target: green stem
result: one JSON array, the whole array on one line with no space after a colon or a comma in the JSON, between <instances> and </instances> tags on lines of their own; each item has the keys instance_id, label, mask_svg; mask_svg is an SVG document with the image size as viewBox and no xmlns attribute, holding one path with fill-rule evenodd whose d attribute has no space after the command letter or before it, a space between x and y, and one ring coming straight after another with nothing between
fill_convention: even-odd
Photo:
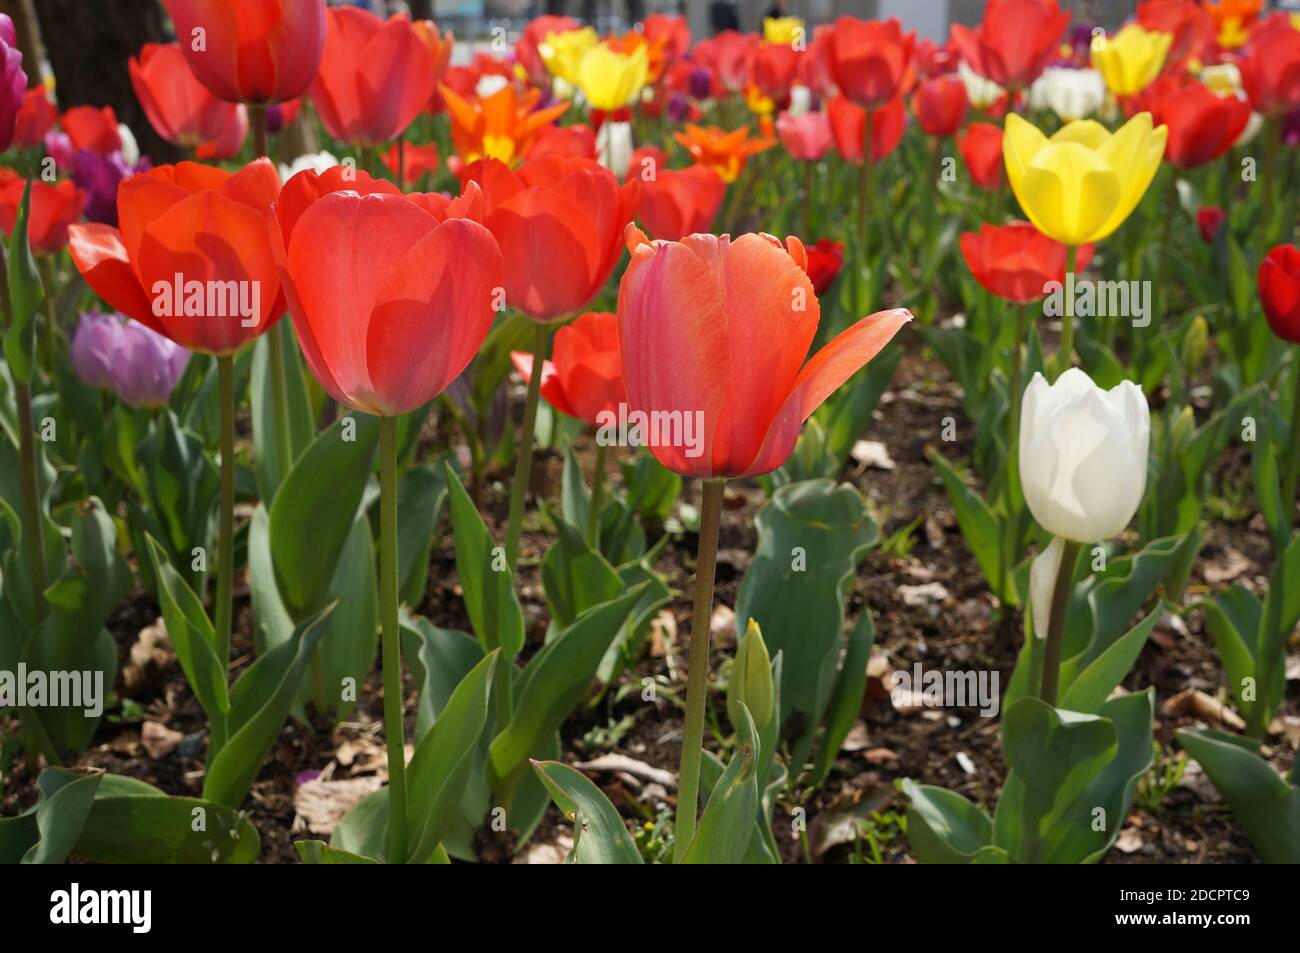
<instances>
[{"instance_id":1,"label":"green stem","mask_svg":"<svg viewBox=\"0 0 1300 953\"><path fill-rule=\"evenodd\" d=\"M604 501L606 458L607 446L602 442L598 441L596 446L590 506L589 512L588 543L595 551L599 552L600 546L600 514Z\"/></svg>"},{"instance_id":2,"label":"green stem","mask_svg":"<svg viewBox=\"0 0 1300 953\"><path fill-rule=\"evenodd\" d=\"M1297 480L1300 475L1300 345L1292 349L1292 372L1294 389L1294 400L1292 405L1290 437L1283 470L1282 499L1285 521L1288 529L1294 525L1294 519L1297 485Z\"/></svg>"},{"instance_id":3,"label":"green stem","mask_svg":"<svg viewBox=\"0 0 1300 953\"><path fill-rule=\"evenodd\" d=\"M535 330L533 352L533 370L529 380L523 421L521 427L519 444L517 448L515 473L511 491L507 529L506 553L508 569L513 573L517 565L524 504L531 471L535 424L540 395L542 369L550 336L550 328L546 325L538 323Z\"/></svg>"},{"instance_id":4,"label":"green stem","mask_svg":"<svg viewBox=\"0 0 1300 953\"><path fill-rule=\"evenodd\" d=\"M380 600L382 635L382 668L384 699L384 718L389 778L389 814L387 856L390 863L403 863L407 860L406 795L402 701L403 695L398 620L398 571L397 456L397 419L383 416L380 420L381 511L380 570Z\"/></svg>"},{"instance_id":5,"label":"green stem","mask_svg":"<svg viewBox=\"0 0 1300 953\"><path fill-rule=\"evenodd\" d=\"M1049 705L1055 706L1057 701L1059 674L1066 615L1073 579L1073 571L1081 546L1078 542L1063 539L1063 550L1054 588L1044 655L1040 698Z\"/></svg>"},{"instance_id":6,"label":"green stem","mask_svg":"<svg viewBox=\"0 0 1300 953\"><path fill-rule=\"evenodd\" d=\"M55 364L58 351L58 329L54 301L56 285L52 260L50 256L38 256L36 259L41 279L44 302L45 332L48 371L52 379L55 372Z\"/></svg>"},{"instance_id":7,"label":"green stem","mask_svg":"<svg viewBox=\"0 0 1300 953\"><path fill-rule=\"evenodd\" d=\"M222 355L217 357L219 382L220 448L220 491L217 560L217 585L214 608L216 651L224 670L228 666L230 654L232 621L234 479L235 475L234 440L235 399L234 390L234 360L232 355Z\"/></svg>"},{"instance_id":8,"label":"green stem","mask_svg":"<svg viewBox=\"0 0 1300 953\"><path fill-rule=\"evenodd\" d=\"M720 516L725 480L714 478L703 482L700 527L694 592L685 717L682 741L673 853L673 863L680 863L695 833L708 671L710 631Z\"/></svg>"},{"instance_id":9,"label":"green stem","mask_svg":"<svg viewBox=\"0 0 1300 953\"><path fill-rule=\"evenodd\" d=\"M281 327L277 324L272 326L266 335L268 350L268 367L270 378L270 396L271 400L273 436L277 465L275 469L282 481L287 476L295 461L291 447L286 366Z\"/></svg>"},{"instance_id":10,"label":"green stem","mask_svg":"<svg viewBox=\"0 0 1300 953\"><path fill-rule=\"evenodd\" d=\"M1263 204L1261 208L1261 229L1262 245L1261 256L1271 247L1273 232L1277 161L1282 142L1282 120L1278 118L1267 118L1263 132L1265 143L1265 149L1263 175Z\"/></svg>"},{"instance_id":11,"label":"green stem","mask_svg":"<svg viewBox=\"0 0 1300 953\"><path fill-rule=\"evenodd\" d=\"M1018 441L1023 386L1022 377L1022 346L1024 342L1025 305L1017 304L1015 312L1015 337L1012 350L1012 366L1010 404L1010 416L1008 440L1008 454Z\"/></svg>"},{"instance_id":12,"label":"green stem","mask_svg":"<svg viewBox=\"0 0 1300 953\"><path fill-rule=\"evenodd\" d=\"M20 456L20 476L23 511L23 532L32 582L32 602L37 623L43 621L46 611L44 592L46 587L42 509L40 503L37 475L38 460L31 406L31 389L29 383L14 381Z\"/></svg>"},{"instance_id":13,"label":"green stem","mask_svg":"<svg viewBox=\"0 0 1300 953\"><path fill-rule=\"evenodd\" d=\"M1056 358L1053 379L1057 378L1073 364L1074 314L1074 302L1072 294L1063 294L1062 334ZM1070 277L1075 271L1077 260L1077 246L1067 245L1065 273L1066 283L1070 284Z\"/></svg>"},{"instance_id":14,"label":"green stem","mask_svg":"<svg viewBox=\"0 0 1300 953\"><path fill-rule=\"evenodd\" d=\"M873 115L871 108L867 108L864 129L863 161L859 174L859 193L860 237L861 249L864 265L869 259L868 250L870 230L870 193L872 173L872 137Z\"/></svg>"},{"instance_id":15,"label":"green stem","mask_svg":"<svg viewBox=\"0 0 1300 953\"><path fill-rule=\"evenodd\" d=\"M267 106L263 104L249 104L247 108L253 141L254 159L268 156L267 143Z\"/></svg>"}]
</instances>

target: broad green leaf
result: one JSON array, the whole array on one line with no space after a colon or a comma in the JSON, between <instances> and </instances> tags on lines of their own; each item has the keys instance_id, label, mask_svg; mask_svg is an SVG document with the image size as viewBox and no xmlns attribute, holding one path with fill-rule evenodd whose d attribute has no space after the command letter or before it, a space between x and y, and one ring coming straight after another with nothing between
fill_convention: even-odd
<instances>
[{"instance_id":1,"label":"broad green leaf","mask_svg":"<svg viewBox=\"0 0 1300 953\"><path fill-rule=\"evenodd\" d=\"M79 839L99 788L102 774L74 775L56 770L43 772L37 781L40 799L35 812L39 839L23 857L22 863L47 864L63 864Z\"/></svg>"},{"instance_id":2,"label":"broad green leaf","mask_svg":"<svg viewBox=\"0 0 1300 953\"><path fill-rule=\"evenodd\" d=\"M260 839L254 826L235 809L208 800L160 795L129 795L98 798L95 802L73 853L75 857L94 863L169 864L253 863L260 855Z\"/></svg>"},{"instance_id":3,"label":"broad green leaf","mask_svg":"<svg viewBox=\"0 0 1300 953\"><path fill-rule=\"evenodd\" d=\"M400 593L401 601L413 607L419 606L423 599L428 580L430 557L439 520L447 495L444 469L418 464L407 470L398 485L398 499L399 515L398 538Z\"/></svg>"},{"instance_id":4,"label":"broad green leaf","mask_svg":"<svg viewBox=\"0 0 1300 953\"><path fill-rule=\"evenodd\" d=\"M315 430L299 347L291 321L281 320L257 339L253 349L250 377L250 405L254 445L253 467L261 500L272 501L279 486L297 458L311 441ZM278 337L283 356L286 406L289 428L288 448L292 458L287 461L279 459L270 353L272 334Z\"/></svg>"},{"instance_id":5,"label":"broad green leaf","mask_svg":"<svg viewBox=\"0 0 1300 953\"><path fill-rule=\"evenodd\" d=\"M1131 669L1161 614L1161 610L1156 608L1126 634L1106 648L1100 655L1074 677L1065 690L1061 702L1061 708L1087 713L1097 711L1106 701L1110 694L1122 681Z\"/></svg>"},{"instance_id":6,"label":"broad green leaf","mask_svg":"<svg viewBox=\"0 0 1300 953\"><path fill-rule=\"evenodd\" d=\"M456 630L442 629L425 618L407 614L401 619L403 655L413 674L419 695L416 720L415 736L418 742L430 728L462 680L484 657L481 647L472 635Z\"/></svg>"},{"instance_id":7,"label":"broad green leaf","mask_svg":"<svg viewBox=\"0 0 1300 953\"><path fill-rule=\"evenodd\" d=\"M999 541L1004 533L997 515L987 502L965 483L960 476L936 449L927 454L944 483L963 537L995 595L1005 604L1014 606L1020 602L1012 580L1011 558L1007 558L1008 565L1003 567Z\"/></svg>"},{"instance_id":8,"label":"broad green leaf","mask_svg":"<svg viewBox=\"0 0 1300 953\"><path fill-rule=\"evenodd\" d=\"M334 847L318 840L303 840L293 842L301 863L308 864L336 865L341 864L349 865L378 864L377 860Z\"/></svg>"},{"instance_id":9,"label":"broad green leaf","mask_svg":"<svg viewBox=\"0 0 1300 953\"><path fill-rule=\"evenodd\" d=\"M598 787L581 772L560 762L533 760L532 764L534 771L561 812L576 825L574 835L576 862L587 864L642 864L643 860L623 820Z\"/></svg>"},{"instance_id":10,"label":"broad green leaf","mask_svg":"<svg viewBox=\"0 0 1300 953\"><path fill-rule=\"evenodd\" d=\"M42 298L41 282L29 240L28 227L31 211L32 180L26 183L9 239L6 277L9 287L9 326L5 329L4 354L14 381L18 384L29 384L33 377L37 302Z\"/></svg>"},{"instance_id":11,"label":"broad green leaf","mask_svg":"<svg viewBox=\"0 0 1300 953\"><path fill-rule=\"evenodd\" d=\"M681 862L688 864L735 864L743 861L758 825L756 813L759 801L756 775L757 733L748 709L741 703L738 731L739 744L726 770L713 787L698 826Z\"/></svg>"},{"instance_id":12,"label":"broad green leaf","mask_svg":"<svg viewBox=\"0 0 1300 953\"><path fill-rule=\"evenodd\" d=\"M973 862L979 851L992 843L993 821L983 809L956 793L943 788L917 784L909 779L903 782L903 792L908 800L908 839L913 853L919 862L929 864L956 864Z\"/></svg>"},{"instance_id":13,"label":"broad green leaf","mask_svg":"<svg viewBox=\"0 0 1300 953\"><path fill-rule=\"evenodd\" d=\"M504 548L495 546L488 534L478 511L454 474L447 468L445 472L449 492L455 542L457 570L472 627L485 653L500 647L506 660L513 660L523 647L525 632L523 616L514 587L514 580L504 556Z\"/></svg>"},{"instance_id":14,"label":"broad green leaf","mask_svg":"<svg viewBox=\"0 0 1300 953\"><path fill-rule=\"evenodd\" d=\"M544 591L554 626L561 629L568 626L586 609L616 598L624 588L619 575L602 555L592 550L577 527L565 522L560 524L558 538L547 551L542 562L542 578Z\"/></svg>"},{"instance_id":15,"label":"broad green leaf","mask_svg":"<svg viewBox=\"0 0 1300 953\"><path fill-rule=\"evenodd\" d=\"M814 779L817 786L824 782L845 739L851 730L861 708L867 681L867 667L876 634L871 609L864 605L858 620L850 633L847 648L828 707L826 722L826 735L817 753Z\"/></svg>"}]
</instances>

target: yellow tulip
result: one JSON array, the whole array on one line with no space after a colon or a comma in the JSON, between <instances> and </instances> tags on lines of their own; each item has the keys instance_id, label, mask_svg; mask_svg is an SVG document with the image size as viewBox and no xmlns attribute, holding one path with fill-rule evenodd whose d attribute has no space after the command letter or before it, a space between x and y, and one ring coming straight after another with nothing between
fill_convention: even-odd
<instances>
[{"instance_id":1,"label":"yellow tulip","mask_svg":"<svg viewBox=\"0 0 1300 953\"><path fill-rule=\"evenodd\" d=\"M1092 46L1092 64L1101 74L1110 90L1117 96L1133 95L1145 89L1159 74L1163 67L1173 39L1173 34L1157 31L1148 31L1135 23L1129 23L1111 38L1097 37Z\"/></svg>"},{"instance_id":2,"label":"yellow tulip","mask_svg":"<svg viewBox=\"0 0 1300 953\"><path fill-rule=\"evenodd\" d=\"M648 76L648 54L646 45L638 45L632 54L619 53L602 44L590 48L583 57L578 69L577 83L593 108L608 112L626 106L646 83Z\"/></svg>"},{"instance_id":3,"label":"yellow tulip","mask_svg":"<svg viewBox=\"0 0 1300 953\"><path fill-rule=\"evenodd\" d=\"M1049 139L1038 129L1015 113L1007 115L1002 148L1010 185L1027 217L1042 232L1062 243L1075 246L1096 242L1112 234L1136 208L1160 166L1168 134L1165 125L1153 130L1150 113L1139 113L1113 134L1092 119L1069 122Z\"/></svg>"},{"instance_id":4,"label":"yellow tulip","mask_svg":"<svg viewBox=\"0 0 1300 953\"><path fill-rule=\"evenodd\" d=\"M797 41L806 43L806 30L804 21L798 17L786 16L775 18L769 17L764 19L764 40L769 43L792 45Z\"/></svg>"},{"instance_id":5,"label":"yellow tulip","mask_svg":"<svg viewBox=\"0 0 1300 953\"><path fill-rule=\"evenodd\" d=\"M587 52L598 44L600 38L593 27L584 27L559 33L549 33L537 49L549 72L554 76L576 85L579 67Z\"/></svg>"}]
</instances>

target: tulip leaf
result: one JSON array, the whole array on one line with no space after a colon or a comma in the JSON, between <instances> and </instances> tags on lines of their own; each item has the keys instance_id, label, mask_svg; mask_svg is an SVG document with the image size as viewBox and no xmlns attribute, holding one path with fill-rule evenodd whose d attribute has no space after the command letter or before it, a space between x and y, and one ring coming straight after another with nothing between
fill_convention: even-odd
<instances>
[{"instance_id":1,"label":"tulip leaf","mask_svg":"<svg viewBox=\"0 0 1300 953\"><path fill-rule=\"evenodd\" d=\"M993 833L993 821L984 810L957 793L939 787L917 784L909 779L903 781L902 791L908 800L908 838L912 852L921 864L948 864L971 863L981 850L991 845Z\"/></svg>"},{"instance_id":2,"label":"tulip leaf","mask_svg":"<svg viewBox=\"0 0 1300 953\"><path fill-rule=\"evenodd\" d=\"M590 524L590 493L584 481L579 463L571 445L566 451L561 482L561 512L564 522L578 530L582 537L586 538Z\"/></svg>"},{"instance_id":3,"label":"tulip leaf","mask_svg":"<svg viewBox=\"0 0 1300 953\"><path fill-rule=\"evenodd\" d=\"M42 295L40 279L29 242L28 223L31 215L32 181L26 183L9 239L6 279L9 287L10 323L4 336L4 354L14 381L18 385L30 384L33 374L37 304Z\"/></svg>"},{"instance_id":4,"label":"tulip leaf","mask_svg":"<svg viewBox=\"0 0 1300 953\"><path fill-rule=\"evenodd\" d=\"M294 846L302 863L307 864L334 865L353 865L378 864L377 860L331 846L320 840L302 840L294 842Z\"/></svg>"},{"instance_id":5,"label":"tulip leaf","mask_svg":"<svg viewBox=\"0 0 1300 953\"><path fill-rule=\"evenodd\" d=\"M385 845L389 805L389 791L385 788L379 788L368 795L350 809L332 832L329 844L331 848L359 856L374 859L381 862L385 860Z\"/></svg>"},{"instance_id":6,"label":"tulip leaf","mask_svg":"<svg viewBox=\"0 0 1300 953\"><path fill-rule=\"evenodd\" d=\"M745 858L756 829L756 813L759 802L756 772L757 732L747 707L742 703L737 706L740 714L737 730L739 744L723 774L713 786L698 826L681 862L687 864L738 864Z\"/></svg>"},{"instance_id":7,"label":"tulip leaf","mask_svg":"<svg viewBox=\"0 0 1300 953\"><path fill-rule=\"evenodd\" d=\"M1283 551L1291 528L1281 497L1281 479L1277 447L1286 446L1280 438L1275 441L1275 434L1281 434L1287 426L1271 403L1266 403L1257 415L1260 419L1252 454L1252 461L1254 489L1259 508L1269 529L1275 551ZM1300 373L1300 361L1298 361L1294 373Z\"/></svg>"},{"instance_id":8,"label":"tulip leaf","mask_svg":"<svg viewBox=\"0 0 1300 953\"><path fill-rule=\"evenodd\" d=\"M403 655L412 670L418 692L415 736L418 742L431 727L461 681L484 657L481 647L472 635L456 630L442 629L425 618L406 614L401 620L403 640Z\"/></svg>"},{"instance_id":9,"label":"tulip leaf","mask_svg":"<svg viewBox=\"0 0 1300 953\"><path fill-rule=\"evenodd\" d=\"M400 516L398 531L398 557L401 601L411 606L419 606L423 600L428 581L430 558L441 513L448 494L444 469L421 464L410 468L403 475L398 487L398 504Z\"/></svg>"},{"instance_id":10,"label":"tulip leaf","mask_svg":"<svg viewBox=\"0 0 1300 953\"><path fill-rule=\"evenodd\" d=\"M632 512L646 520L662 521L668 517L681 493L682 481L681 476L667 469L648 453L639 453L631 460L622 462L621 467L628 505Z\"/></svg>"},{"instance_id":11,"label":"tulip leaf","mask_svg":"<svg viewBox=\"0 0 1300 953\"><path fill-rule=\"evenodd\" d=\"M359 413L340 418L308 446L281 484L270 507L270 545L279 591L291 616L298 622L320 610L327 602L337 563L349 536L372 469L378 432L377 418Z\"/></svg>"},{"instance_id":12,"label":"tulip leaf","mask_svg":"<svg viewBox=\"0 0 1300 953\"><path fill-rule=\"evenodd\" d=\"M858 620L850 632L846 651L828 707L826 722L826 735L818 751L813 777L817 785L822 784L828 775L841 746L851 730L861 708L867 681L867 667L876 633L870 608L864 605Z\"/></svg>"},{"instance_id":13,"label":"tulip leaf","mask_svg":"<svg viewBox=\"0 0 1300 953\"><path fill-rule=\"evenodd\" d=\"M272 501L278 488L297 458L312 440L314 429L309 399L300 352L290 320L280 320L257 339L253 349L250 378L250 399L254 448L253 466L260 497L266 501ZM283 357L287 420L289 432L287 445L292 458L287 461L279 459L276 413L270 362L271 335L278 336Z\"/></svg>"},{"instance_id":14,"label":"tulip leaf","mask_svg":"<svg viewBox=\"0 0 1300 953\"><path fill-rule=\"evenodd\" d=\"M1085 713L1097 711L1105 702L1113 690L1121 683L1132 667L1160 617L1162 609L1156 608L1123 636L1112 643L1074 677L1064 689L1060 707Z\"/></svg>"},{"instance_id":15,"label":"tulip leaf","mask_svg":"<svg viewBox=\"0 0 1300 953\"><path fill-rule=\"evenodd\" d=\"M91 810L103 776L98 774L76 775L62 770L43 772L37 782L39 797L35 815L38 839L22 858L22 863L39 864L62 864L76 845Z\"/></svg>"},{"instance_id":16,"label":"tulip leaf","mask_svg":"<svg viewBox=\"0 0 1300 953\"><path fill-rule=\"evenodd\" d=\"M1237 822L1245 829L1261 859L1267 863L1300 864L1300 787L1282 778L1240 738L1210 731L1185 730L1178 733L1179 742L1201 766L1229 805Z\"/></svg>"},{"instance_id":17,"label":"tulip leaf","mask_svg":"<svg viewBox=\"0 0 1300 953\"><path fill-rule=\"evenodd\" d=\"M575 824L573 862L584 864L642 864L643 860L623 820L601 790L581 772L561 762L533 760L532 764L534 771L561 812Z\"/></svg>"},{"instance_id":18,"label":"tulip leaf","mask_svg":"<svg viewBox=\"0 0 1300 953\"><path fill-rule=\"evenodd\" d=\"M1004 566L999 540L1003 537L1003 529L997 515L989 504L967 485L959 474L938 451L932 449L927 455L936 468L946 488L962 535L994 594L1005 604L1014 606L1019 604L1019 596L1014 583L1013 566Z\"/></svg>"},{"instance_id":19,"label":"tulip leaf","mask_svg":"<svg viewBox=\"0 0 1300 953\"><path fill-rule=\"evenodd\" d=\"M542 562L542 578L544 591L554 626L560 629L567 627L585 610L615 598L625 589L619 575L604 557L590 548L578 527L562 521L558 527L558 539L547 551Z\"/></svg>"}]
</instances>

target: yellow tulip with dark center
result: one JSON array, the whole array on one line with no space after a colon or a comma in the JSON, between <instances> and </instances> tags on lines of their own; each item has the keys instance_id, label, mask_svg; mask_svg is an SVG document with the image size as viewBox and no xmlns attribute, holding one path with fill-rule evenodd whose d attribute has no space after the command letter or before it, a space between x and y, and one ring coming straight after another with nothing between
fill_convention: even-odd
<instances>
[{"instance_id":1,"label":"yellow tulip with dark center","mask_svg":"<svg viewBox=\"0 0 1300 953\"><path fill-rule=\"evenodd\" d=\"M1140 92L1153 82L1161 72L1173 40L1173 34L1157 31L1149 31L1132 22L1112 37L1099 37L1093 43L1091 55L1092 65L1102 76L1111 92L1118 96L1129 96Z\"/></svg>"},{"instance_id":2,"label":"yellow tulip with dark center","mask_svg":"<svg viewBox=\"0 0 1300 953\"><path fill-rule=\"evenodd\" d=\"M1161 164L1167 135L1166 126L1153 129L1150 113L1139 113L1113 134L1094 120L1079 120L1065 125L1049 139L1038 128L1014 113L1007 115L1003 141L1003 152L1010 185L1027 217L1041 232L1072 247L1096 242L1115 232L1138 205Z\"/></svg>"},{"instance_id":3,"label":"yellow tulip with dark center","mask_svg":"<svg viewBox=\"0 0 1300 953\"><path fill-rule=\"evenodd\" d=\"M599 44L587 50L578 67L577 84L593 108L608 112L628 105L646 84L648 75L648 53L645 45L640 45L630 54L620 53L603 44Z\"/></svg>"}]
</instances>

